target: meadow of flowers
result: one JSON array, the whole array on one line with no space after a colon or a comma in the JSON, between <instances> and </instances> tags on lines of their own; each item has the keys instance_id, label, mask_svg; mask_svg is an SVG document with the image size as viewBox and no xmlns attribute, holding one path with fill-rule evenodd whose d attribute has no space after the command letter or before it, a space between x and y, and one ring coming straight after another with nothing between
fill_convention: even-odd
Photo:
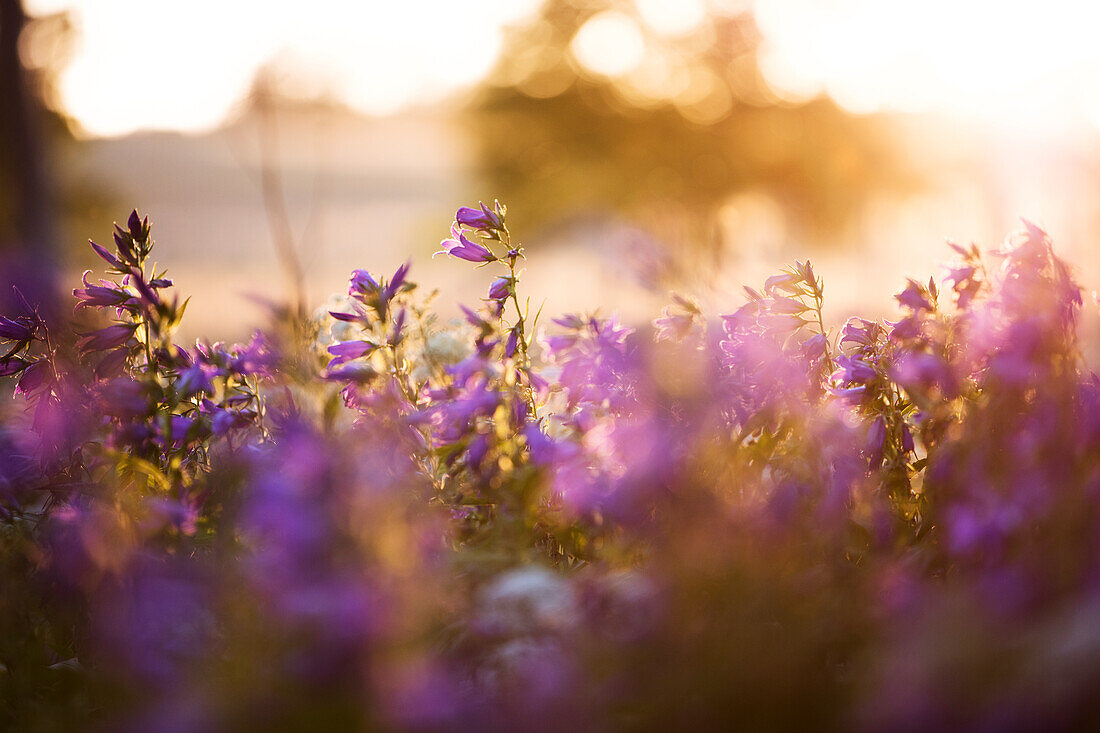
<instances>
[{"instance_id":1,"label":"meadow of flowers","mask_svg":"<svg viewBox=\"0 0 1100 733\"><path fill-rule=\"evenodd\" d=\"M404 266L391 273L352 272L348 293L312 319L284 318L246 344L177 343L172 336L185 310L166 275L153 270L150 223L134 212L108 248L93 244L106 269L75 290L75 324L44 322L35 302L0 318L0 371L16 394L0 426L0 726L16 730L206 731L263 730L752 730L973 731L1086 730L1100 726L1100 382L1083 361L1076 332L1083 294L1044 232L1029 223L996 253L950 244L955 263L941 276L902 284L896 321L852 320L832 327L822 319L823 281L808 262L796 262L717 316L679 294L651 325L634 328L600 315L532 313L520 279L524 256L508 229L503 205L461 208L439 254L485 273L486 297L463 308L462 323L442 323Z\"/></svg>"}]
</instances>

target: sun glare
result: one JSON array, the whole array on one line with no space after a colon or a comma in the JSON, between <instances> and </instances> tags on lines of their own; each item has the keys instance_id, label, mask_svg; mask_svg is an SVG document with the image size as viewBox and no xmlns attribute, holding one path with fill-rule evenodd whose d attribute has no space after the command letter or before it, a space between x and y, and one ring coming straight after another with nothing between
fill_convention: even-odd
<instances>
[{"instance_id":1,"label":"sun glare","mask_svg":"<svg viewBox=\"0 0 1100 733\"><path fill-rule=\"evenodd\" d=\"M585 72L622 80L640 100L679 97L678 106L698 111L700 119L720 113L729 103L710 93L706 80L690 80L680 66L659 57L662 40L682 38L697 30L709 14L753 11L763 38L759 61L766 79L780 97L798 102L826 93L851 112L939 112L1027 131L1056 132L1086 120L1100 127L1100 49L1092 34L1100 24L1100 6L1075 0L1030 1L932 0L917 4L892 0L635 0L589 18L573 39L570 52ZM80 33L73 60L60 77L61 102L89 134L110 136L146 128L197 130L215 126L243 97L258 69L271 62L301 90L323 90L366 114L387 114L415 102L432 101L485 77L500 53L503 29L536 11L539 0L412 0L389 4L314 0L305 13L299 3L246 0L192 0L183 12L176 5L145 0L26 0L31 15L69 10ZM707 102L681 101L695 95Z\"/></svg>"},{"instance_id":2,"label":"sun glare","mask_svg":"<svg viewBox=\"0 0 1100 733\"><path fill-rule=\"evenodd\" d=\"M1074 122L1100 107L1100 48L1092 37L1100 18L1100 7L1075 0L1053 0L1043 3L1009 1L993 4L980 0L931 0L917 4L895 0L757 0L756 18L764 38L762 67L770 83L783 95L801 99L823 90L854 113L893 110L908 112L932 111L982 120L1024 130L1050 132Z\"/></svg>"},{"instance_id":3,"label":"sun glare","mask_svg":"<svg viewBox=\"0 0 1100 733\"><path fill-rule=\"evenodd\" d=\"M503 28L533 12L537 0L477 0L461 3L415 0L398 3L350 3L339 0L313 0L304 12L300 3L276 2L192 0L182 12L177 5L143 0L98 0L95 4L66 0L27 0L27 10L31 15L69 10L80 33L73 60L60 76L61 103L90 135L111 136L147 128L192 131L216 126L246 93L257 70L274 60L290 76L311 77L298 87L310 86L333 93L339 100L366 114L386 114L413 102L430 101L480 79L488 72L500 51Z\"/></svg>"}]
</instances>

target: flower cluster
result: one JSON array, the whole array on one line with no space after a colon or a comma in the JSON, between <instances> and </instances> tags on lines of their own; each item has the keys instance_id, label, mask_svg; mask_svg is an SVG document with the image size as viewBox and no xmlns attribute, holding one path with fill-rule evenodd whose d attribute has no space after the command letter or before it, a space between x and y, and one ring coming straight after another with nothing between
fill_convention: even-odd
<instances>
[{"instance_id":1,"label":"flower cluster","mask_svg":"<svg viewBox=\"0 0 1100 733\"><path fill-rule=\"evenodd\" d=\"M151 227L136 212L116 231L114 251L93 245L109 273L74 291L80 324L72 334L43 319L32 304L0 320L1 370L29 411L7 410L0 434L0 628L0 721L12 728L444 730L804 729L847 730L1074 730L1095 728L1100 568L1100 386L1079 349L1081 291L1044 232L1028 222L995 254L957 245L944 277L907 281L897 296L897 320L858 318L830 329L823 318L824 282L809 262L795 262L718 317L681 294L648 327L597 314L562 314L540 328L521 292L523 248L513 242L503 205L460 208L440 253L488 271L486 296L450 325L438 318L403 264L389 278L356 269L345 297L293 332L317 336L312 346L256 336L249 344L177 346L171 334L184 313L164 275L147 268Z\"/></svg>"}]
</instances>

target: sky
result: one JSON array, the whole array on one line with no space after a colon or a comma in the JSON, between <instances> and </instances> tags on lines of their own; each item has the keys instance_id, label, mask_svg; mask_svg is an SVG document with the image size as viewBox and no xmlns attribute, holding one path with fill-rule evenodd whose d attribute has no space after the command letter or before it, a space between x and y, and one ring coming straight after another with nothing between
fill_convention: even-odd
<instances>
[{"instance_id":1,"label":"sky","mask_svg":"<svg viewBox=\"0 0 1100 733\"><path fill-rule=\"evenodd\" d=\"M503 30L536 12L539 0L359 0L265 1L235 0L25 0L31 15L69 9L78 29L77 48L59 83L62 104L90 136L116 136L140 129L204 130L217 125L245 95L257 70L273 60L312 93L322 92L368 114L388 114L415 103L431 102L477 82L488 72L499 54ZM826 93L852 112L931 112L983 121L1043 135L1056 135L1081 124L1100 130L1100 46L1093 37L1100 24L1100 4L1081 0L920 0L633 0L616 11L600 13L578 32L570 51L585 70L612 77L628 73L645 60L647 36L688 34L710 13L753 9L764 38L761 55L765 76L777 92L794 100Z\"/></svg>"}]
</instances>

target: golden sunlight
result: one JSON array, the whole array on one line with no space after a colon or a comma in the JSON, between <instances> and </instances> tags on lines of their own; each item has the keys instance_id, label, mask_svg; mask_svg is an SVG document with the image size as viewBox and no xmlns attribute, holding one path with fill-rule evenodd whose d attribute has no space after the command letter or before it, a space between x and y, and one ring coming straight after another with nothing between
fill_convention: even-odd
<instances>
[{"instance_id":1,"label":"golden sunlight","mask_svg":"<svg viewBox=\"0 0 1100 733\"><path fill-rule=\"evenodd\" d=\"M520 21L536 9L536 0L481 0L459 3L417 0L394 3L350 3L339 0L313 0L305 10L301 3L209 0L192 0L184 13L178 5L140 0L98 0L94 4L68 0L27 0L27 10L33 15L69 10L79 31L79 46L60 80L61 103L90 135L113 136L148 128L194 131L215 127L245 95L257 70L274 60L281 69L309 75L307 87L335 98L366 114L386 114L415 102L430 101L483 78L497 58L504 26Z\"/></svg>"},{"instance_id":2,"label":"golden sunlight","mask_svg":"<svg viewBox=\"0 0 1100 733\"><path fill-rule=\"evenodd\" d=\"M764 38L762 65L769 82L782 94L801 99L825 91L845 108L858 113L879 111L936 112L1039 134L1057 134L1088 119L1100 124L1100 88L1094 83L1100 66L1100 49L1093 35L1100 19L1100 7L1075 0L1053 0L1043 3L1010 1L993 4L979 0L931 0L917 4L895 0L756 0L756 19Z\"/></svg>"}]
</instances>

